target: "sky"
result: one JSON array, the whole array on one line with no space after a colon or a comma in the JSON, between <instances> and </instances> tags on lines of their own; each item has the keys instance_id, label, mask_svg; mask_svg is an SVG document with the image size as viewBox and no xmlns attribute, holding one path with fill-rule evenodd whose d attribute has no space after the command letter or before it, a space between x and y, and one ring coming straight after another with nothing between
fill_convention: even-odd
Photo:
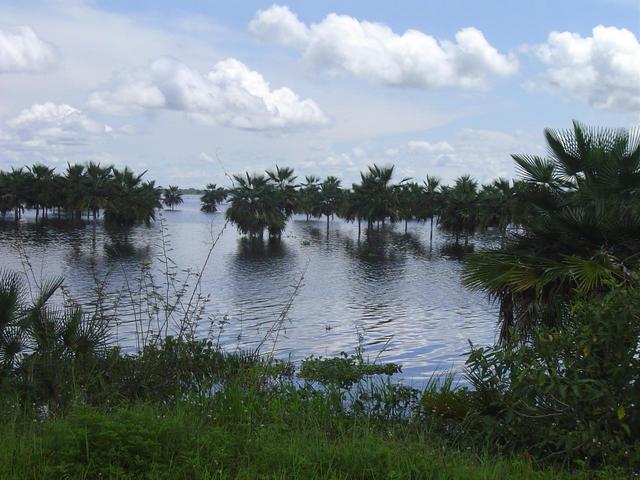
<instances>
[{"instance_id":1,"label":"sky","mask_svg":"<svg viewBox=\"0 0 640 480\"><path fill-rule=\"evenodd\" d=\"M543 128L569 128L574 119L590 125L635 128L640 124L640 0L434 1L297 1L283 2L176 1L0 0L0 170L43 162L63 173L68 163L93 161L142 171L162 185L200 188L209 183L229 185L228 174L259 171L278 165L293 167L299 177L338 175L347 185L359 179L359 172L371 164L396 165L396 178L437 176L448 182L467 172L482 182L516 175L511 153L545 154Z\"/></svg>"}]
</instances>

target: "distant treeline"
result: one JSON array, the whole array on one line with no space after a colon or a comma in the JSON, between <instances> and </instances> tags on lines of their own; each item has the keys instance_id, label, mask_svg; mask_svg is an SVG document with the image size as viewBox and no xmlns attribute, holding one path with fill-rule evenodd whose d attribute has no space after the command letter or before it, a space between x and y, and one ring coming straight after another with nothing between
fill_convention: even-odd
<instances>
[{"instance_id":1,"label":"distant treeline","mask_svg":"<svg viewBox=\"0 0 640 480\"><path fill-rule=\"evenodd\" d=\"M85 165L79 164L68 164L64 173L59 173L53 168L40 164L8 171L0 171L0 215L4 217L11 212L15 220L19 220L26 208L35 210L37 219L53 216L77 220L84 218L97 218L101 211L106 222L124 226L142 223L148 224L155 219L155 210L161 206L160 202L162 193L155 185L154 181L143 181L144 173L136 174L127 168L121 170L111 166L104 167L99 164L91 162Z\"/></svg>"},{"instance_id":2,"label":"distant treeline","mask_svg":"<svg viewBox=\"0 0 640 480\"><path fill-rule=\"evenodd\" d=\"M180 187L179 192L184 195L201 195L205 193L205 189L189 188L181 188Z\"/></svg>"}]
</instances>

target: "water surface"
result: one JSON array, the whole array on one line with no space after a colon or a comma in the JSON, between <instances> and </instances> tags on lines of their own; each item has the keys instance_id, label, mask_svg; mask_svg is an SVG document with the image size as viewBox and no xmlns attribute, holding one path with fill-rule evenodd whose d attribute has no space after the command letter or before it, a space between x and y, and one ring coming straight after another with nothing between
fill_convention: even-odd
<instances>
[{"instance_id":1,"label":"water surface","mask_svg":"<svg viewBox=\"0 0 640 480\"><path fill-rule=\"evenodd\" d=\"M256 348L283 311L301 278L302 282L284 319L276 343L272 334L261 348L295 360L311 355L334 355L362 348L367 356L402 363L404 379L420 382L436 371L461 367L471 339L476 345L494 342L497 311L482 294L469 291L461 285L461 262L442 251L452 238L436 230L430 245L428 224L410 221L406 235L403 224L386 225L378 232L358 238L357 225L334 219L327 233L326 221L294 217L278 243L254 243L242 238L230 224L224 229L224 214L201 214L197 196L187 196L178 211L162 211L162 220L149 227L135 227L127 237L107 232L100 222L71 225L53 220L41 226L28 219L17 226L11 221L0 222L0 255L2 266L27 272L33 284L53 275L63 275L68 294L82 302L89 302L87 292L105 279L106 298L117 305L121 323L113 334L126 348L135 348L137 323L125 320L144 316L136 300L122 292L139 288L140 269L148 268L162 280L164 250L176 265L176 285L186 274L183 270L201 271L213 240L222 232L201 278L200 293L209 297L204 318L198 326L197 334L213 336L228 348ZM491 236L472 239L477 249L496 240Z\"/></svg>"}]
</instances>

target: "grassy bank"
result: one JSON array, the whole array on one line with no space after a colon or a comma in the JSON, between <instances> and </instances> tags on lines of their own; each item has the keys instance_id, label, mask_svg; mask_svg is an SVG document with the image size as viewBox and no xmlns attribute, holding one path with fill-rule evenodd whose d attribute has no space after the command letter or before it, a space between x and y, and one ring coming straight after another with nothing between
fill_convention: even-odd
<instances>
[{"instance_id":1,"label":"grassy bank","mask_svg":"<svg viewBox=\"0 0 640 480\"><path fill-rule=\"evenodd\" d=\"M82 382L80 375L65 385L67 394L63 403L35 399L23 385L5 383L0 392L0 479L8 479L285 479L566 479L628 478L630 470L600 464L595 467L573 462L551 461L496 439L496 434L503 435L510 426L497 427L487 416L478 417L477 394L464 388L453 388L451 377L436 378L420 391L391 381L392 375L400 369L398 365L368 363L359 355L331 358L307 358L298 369L288 363L240 353L223 353L200 342L180 343L170 340L136 358L117 355L110 374L101 379L101 385ZM95 396L93 389L109 395Z\"/></svg>"},{"instance_id":2,"label":"grassy bank","mask_svg":"<svg viewBox=\"0 0 640 480\"><path fill-rule=\"evenodd\" d=\"M19 416L4 420L0 429L0 479L114 478L185 479L273 479L293 478L308 479L531 479L582 478L616 478L612 472L572 474L548 468L536 468L524 458L500 457L445 446L436 435L410 424L394 421L381 421L337 413L327 397L307 397L289 392L266 395L237 388L230 388L214 401L183 402L169 406L140 403L108 410L91 407L76 407L63 416L40 421Z\"/></svg>"}]
</instances>

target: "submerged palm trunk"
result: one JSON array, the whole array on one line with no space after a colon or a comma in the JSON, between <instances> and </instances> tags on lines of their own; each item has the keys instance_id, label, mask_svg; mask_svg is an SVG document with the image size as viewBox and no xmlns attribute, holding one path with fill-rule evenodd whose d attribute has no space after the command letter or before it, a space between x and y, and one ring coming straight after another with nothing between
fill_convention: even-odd
<instances>
[{"instance_id":1,"label":"submerged palm trunk","mask_svg":"<svg viewBox=\"0 0 640 480\"><path fill-rule=\"evenodd\" d=\"M433 215L430 219L430 243L432 243L433 237Z\"/></svg>"}]
</instances>

